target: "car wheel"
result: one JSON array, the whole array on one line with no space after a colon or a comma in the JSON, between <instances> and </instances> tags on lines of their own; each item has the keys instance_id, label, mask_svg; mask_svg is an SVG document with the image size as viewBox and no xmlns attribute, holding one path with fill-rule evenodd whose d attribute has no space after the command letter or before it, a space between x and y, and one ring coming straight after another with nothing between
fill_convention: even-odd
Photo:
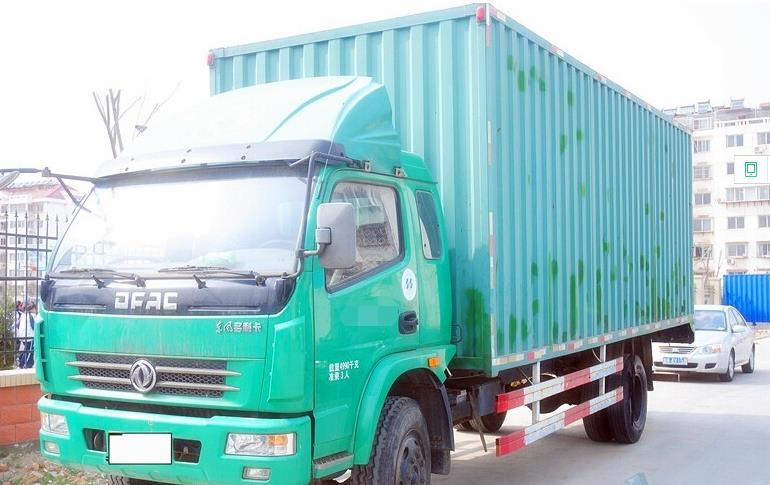
<instances>
[{"instance_id":1,"label":"car wheel","mask_svg":"<svg viewBox=\"0 0 770 485\"><path fill-rule=\"evenodd\" d=\"M750 374L754 372L755 362L755 348L753 345L752 347L749 360L746 364L743 364L741 369L743 373Z\"/></svg>"},{"instance_id":2,"label":"car wheel","mask_svg":"<svg viewBox=\"0 0 770 485\"><path fill-rule=\"evenodd\" d=\"M637 442L640 438L645 427L647 407L647 391L648 383L644 366L639 356L635 355L626 355L624 359L624 368L619 379L623 390L623 400L613 405L608 408L608 418L613 437L617 443L629 444Z\"/></svg>"},{"instance_id":3,"label":"car wheel","mask_svg":"<svg viewBox=\"0 0 770 485\"><path fill-rule=\"evenodd\" d=\"M733 380L735 371L735 361L734 352L735 351L731 350L728 360L728 364L727 369L725 373L719 375L720 380L723 382L730 382Z\"/></svg>"}]
</instances>

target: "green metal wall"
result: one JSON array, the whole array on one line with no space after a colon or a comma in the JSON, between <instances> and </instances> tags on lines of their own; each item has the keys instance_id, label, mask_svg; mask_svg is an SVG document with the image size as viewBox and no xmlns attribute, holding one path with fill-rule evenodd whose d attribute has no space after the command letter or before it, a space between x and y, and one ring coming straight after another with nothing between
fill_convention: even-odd
<instances>
[{"instance_id":1,"label":"green metal wall","mask_svg":"<svg viewBox=\"0 0 770 485\"><path fill-rule=\"evenodd\" d=\"M421 155L433 172L441 192L451 250L455 321L464 327L455 365L491 371L597 344L599 338L623 338L627 329L644 332L682 323L679 317L691 315L690 136L645 104L484 3L258 44L214 50L215 63L210 75L212 95L247 85L302 77L332 75L367 75L386 85L394 107L394 122L404 149ZM484 17L477 18L477 8L483 8Z\"/></svg>"}]
</instances>

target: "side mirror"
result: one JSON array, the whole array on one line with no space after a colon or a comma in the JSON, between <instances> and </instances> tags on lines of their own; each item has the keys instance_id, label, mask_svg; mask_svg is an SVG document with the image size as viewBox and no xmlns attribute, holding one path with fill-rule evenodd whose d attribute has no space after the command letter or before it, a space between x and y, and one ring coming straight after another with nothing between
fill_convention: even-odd
<instances>
[{"instance_id":1,"label":"side mirror","mask_svg":"<svg viewBox=\"0 0 770 485\"><path fill-rule=\"evenodd\" d=\"M0 190L4 189L12 184L21 173L18 171L13 171L0 176Z\"/></svg>"},{"instance_id":2,"label":"side mirror","mask_svg":"<svg viewBox=\"0 0 770 485\"><path fill-rule=\"evenodd\" d=\"M746 327L745 327L741 325L737 325L732 327L734 333L742 333L746 331Z\"/></svg>"},{"instance_id":3,"label":"side mirror","mask_svg":"<svg viewBox=\"0 0 770 485\"><path fill-rule=\"evenodd\" d=\"M352 267L356 260L356 215L353 205L349 203L325 203L318 206L316 218L317 225L316 230L316 243L320 245L319 260L321 266L327 269L344 269Z\"/></svg>"}]
</instances>

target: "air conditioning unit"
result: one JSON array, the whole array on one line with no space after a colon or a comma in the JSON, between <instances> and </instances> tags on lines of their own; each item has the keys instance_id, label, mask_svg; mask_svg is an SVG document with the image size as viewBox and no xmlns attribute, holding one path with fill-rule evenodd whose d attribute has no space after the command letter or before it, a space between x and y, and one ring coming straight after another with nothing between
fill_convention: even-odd
<instances>
[{"instance_id":1,"label":"air conditioning unit","mask_svg":"<svg viewBox=\"0 0 770 485\"><path fill-rule=\"evenodd\" d=\"M735 263L735 259L733 258L728 258L727 260L727 264L730 265L734 265Z\"/></svg>"},{"instance_id":2,"label":"air conditioning unit","mask_svg":"<svg viewBox=\"0 0 770 485\"><path fill-rule=\"evenodd\" d=\"M766 146L757 146L754 148L755 154L764 154L768 152L768 147Z\"/></svg>"}]
</instances>

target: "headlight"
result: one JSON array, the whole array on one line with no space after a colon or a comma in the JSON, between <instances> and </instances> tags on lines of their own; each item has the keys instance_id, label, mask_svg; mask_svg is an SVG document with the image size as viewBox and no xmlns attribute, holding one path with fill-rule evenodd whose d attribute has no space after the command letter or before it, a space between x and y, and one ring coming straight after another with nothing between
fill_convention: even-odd
<instances>
[{"instance_id":1,"label":"headlight","mask_svg":"<svg viewBox=\"0 0 770 485\"><path fill-rule=\"evenodd\" d=\"M69 435L67 422L65 417L62 415L46 413L47 412L41 412L41 427L44 431L65 436Z\"/></svg>"},{"instance_id":2,"label":"headlight","mask_svg":"<svg viewBox=\"0 0 770 485\"><path fill-rule=\"evenodd\" d=\"M225 453L231 455L268 456L286 456L295 454L295 433L268 435L246 434L229 433L227 439Z\"/></svg>"},{"instance_id":3,"label":"headlight","mask_svg":"<svg viewBox=\"0 0 770 485\"><path fill-rule=\"evenodd\" d=\"M720 353L721 351L721 345L719 344L710 344L712 345L707 345L700 348L700 353L707 354L713 354Z\"/></svg>"}]
</instances>

